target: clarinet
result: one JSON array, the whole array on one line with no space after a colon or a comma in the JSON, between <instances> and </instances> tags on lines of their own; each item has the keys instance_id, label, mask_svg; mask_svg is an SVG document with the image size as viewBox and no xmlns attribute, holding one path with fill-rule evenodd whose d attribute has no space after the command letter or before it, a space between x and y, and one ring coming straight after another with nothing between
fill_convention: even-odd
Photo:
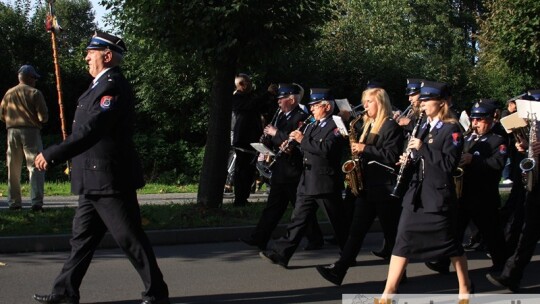
<instances>
[{"instance_id":1,"label":"clarinet","mask_svg":"<svg viewBox=\"0 0 540 304\"><path fill-rule=\"evenodd\" d=\"M285 150L286 151L287 150L289 146L294 140L293 138L289 138L283 146L284 147L280 147L280 150L276 153L274 161L280 157L281 157ZM313 115L311 115L307 118L301 123L295 131L303 131L303 128L307 126L310 121L313 117Z\"/></svg>"},{"instance_id":2,"label":"clarinet","mask_svg":"<svg viewBox=\"0 0 540 304\"><path fill-rule=\"evenodd\" d=\"M401 198L401 185L403 182L403 178L404 172L408 164L408 159L410 158L412 151L412 149L406 148L405 152L407 156L406 157L407 160L401 164L397 177L396 184L393 189L392 193L390 195L397 198ZM423 118L425 114L424 112L421 112L419 116L411 133L411 136L406 146L408 146L410 139L414 138L418 135L419 129L419 127Z\"/></svg>"},{"instance_id":3,"label":"clarinet","mask_svg":"<svg viewBox=\"0 0 540 304\"><path fill-rule=\"evenodd\" d=\"M270 146L269 141L271 140L271 136L268 135L263 133L260 138L258 142L262 143L267 146ZM278 116L281 111L282 110L278 107L270 122L271 125L275 127L275 126L277 122L277 118Z\"/></svg>"}]
</instances>

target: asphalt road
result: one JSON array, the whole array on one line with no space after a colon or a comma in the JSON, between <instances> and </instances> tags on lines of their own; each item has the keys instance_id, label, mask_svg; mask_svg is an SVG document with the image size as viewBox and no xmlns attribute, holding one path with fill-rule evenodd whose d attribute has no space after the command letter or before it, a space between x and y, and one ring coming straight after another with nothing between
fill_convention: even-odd
<instances>
[{"instance_id":1,"label":"asphalt road","mask_svg":"<svg viewBox=\"0 0 540 304\"><path fill-rule=\"evenodd\" d=\"M387 263L371 255L370 250L378 249L382 235L378 233L370 233L358 258L358 266L351 268L342 287L333 286L319 276L314 267L318 265L332 263L337 259L338 253L337 247L329 245L318 251L298 251L289 264L291 269L286 269L270 264L259 257L258 252L239 242L212 243L155 247L158 261L170 290L172 303L322 303L341 303L342 294L377 294L382 292L387 271ZM43 253L0 254L0 262L6 265L0 267L0 303L11 304L35 303L30 297L35 293L49 293L54 279L59 272L68 252ZM81 303L118 303L123 304L140 303L140 293L143 287L139 277L120 250L98 250L82 285L81 292ZM454 272L448 275L442 275L431 272L420 262L412 262L408 268L409 281L400 287L400 293L457 293L457 280ZM506 291L493 287L484 277L491 261L484 254L479 252L469 252L470 275L476 285L476 293L506 293ZM529 266L522 287L524 293L540 293L540 260L537 254Z\"/></svg>"}]
</instances>

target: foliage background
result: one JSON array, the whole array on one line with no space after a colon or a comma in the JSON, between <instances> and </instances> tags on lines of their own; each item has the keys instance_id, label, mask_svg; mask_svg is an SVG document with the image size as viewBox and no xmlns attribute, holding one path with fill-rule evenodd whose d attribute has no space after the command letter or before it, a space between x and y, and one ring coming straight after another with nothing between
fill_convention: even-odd
<instances>
[{"instance_id":1,"label":"foliage background","mask_svg":"<svg viewBox=\"0 0 540 304\"><path fill-rule=\"evenodd\" d=\"M235 72L246 72L252 76L260 92L270 83L285 82L298 82L308 90L312 87L330 87L337 98L347 98L354 105L360 103L360 94L368 80L377 79L384 83L396 107L403 109L408 105L403 92L406 78L422 78L445 81L453 86L454 103L461 109L467 109L479 98L495 98L503 106L506 100L530 88L540 87L540 20L540 2L532 0L328 0L260 1L250 0L214 1L101 0L109 8L111 25L126 40L129 52L125 59L124 71L136 90L138 115L136 140L143 160L147 181L183 184L198 181L203 163L206 144L217 139L209 133L210 121L225 121L230 113L211 112L216 103L218 91L220 68L231 61ZM46 1L32 0L14 0L0 4L0 93L16 84L16 71L21 64L33 64L43 76L37 87L46 95L51 120L43 129L45 146L60 140L60 128L50 38L43 25ZM87 87L90 81L83 58L85 45L96 28L92 6L88 0L57 0L54 6L64 31L59 37L60 58L67 122L71 121L77 98ZM61 167L47 173L48 180L66 180ZM1 132L1 149L5 150L5 132ZM225 154L229 147L220 143L218 147ZM224 87L233 91L233 78ZM6 180L6 170L0 170L0 178ZM221 124L223 131L230 126ZM4 168L5 160L1 158L0 162Z\"/></svg>"}]
</instances>

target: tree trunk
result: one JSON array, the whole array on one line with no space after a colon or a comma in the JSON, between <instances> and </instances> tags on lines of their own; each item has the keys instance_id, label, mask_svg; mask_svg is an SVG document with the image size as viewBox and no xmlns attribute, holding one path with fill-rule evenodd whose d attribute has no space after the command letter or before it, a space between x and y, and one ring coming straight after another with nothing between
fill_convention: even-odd
<instances>
[{"instance_id":1,"label":"tree trunk","mask_svg":"<svg viewBox=\"0 0 540 304\"><path fill-rule=\"evenodd\" d=\"M216 72L212 88L212 99L210 109L210 120L208 124L208 131L204 157L200 177L197 198L197 203L212 208L217 208L221 206L223 201L223 193L227 172L227 163L230 147L230 134L232 103L232 97L234 78L236 67L236 60L231 59L220 62L215 65Z\"/></svg>"}]
</instances>

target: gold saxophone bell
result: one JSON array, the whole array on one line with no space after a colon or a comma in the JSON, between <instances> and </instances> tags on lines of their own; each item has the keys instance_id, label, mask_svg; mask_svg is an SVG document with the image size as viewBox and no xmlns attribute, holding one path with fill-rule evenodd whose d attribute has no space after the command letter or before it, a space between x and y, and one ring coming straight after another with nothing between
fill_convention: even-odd
<instances>
[{"instance_id":1,"label":"gold saxophone bell","mask_svg":"<svg viewBox=\"0 0 540 304\"><path fill-rule=\"evenodd\" d=\"M453 177L455 185L456 195L458 199L462 197L463 182L463 178L464 172L463 168L459 167L453 172Z\"/></svg>"},{"instance_id":2,"label":"gold saxophone bell","mask_svg":"<svg viewBox=\"0 0 540 304\"><path fill-rule=\"evenodd\" d=\"M351 191L355 196L359 196L361 191L363 190L363 172L362 167L360 161L356 155L352 152L352 159L345 162L342 166L342 170L345 175L345 180L348 185L351 189ZM350 123L349 136L349 140L352 148L352 144L356 143L356 132L354 126L363 116L363 114L358 116Z\"/></svg>"}]
</instances>

